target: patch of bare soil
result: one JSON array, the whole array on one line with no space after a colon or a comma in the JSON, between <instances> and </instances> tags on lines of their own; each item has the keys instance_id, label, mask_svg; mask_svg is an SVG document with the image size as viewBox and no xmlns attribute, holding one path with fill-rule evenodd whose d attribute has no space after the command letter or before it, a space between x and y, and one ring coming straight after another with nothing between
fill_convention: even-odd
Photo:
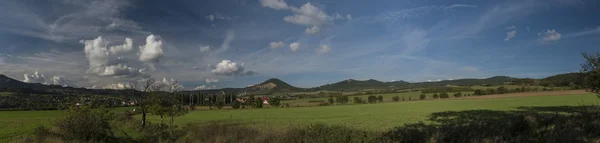
<instances>
[{"instance_id":1,"label":"patch of bare soil","mask_svg":"<svg viewBox=\"0 0 600 143\"><path fill-rule=\"evenodd\" d=\"M590 93L583 90L568 90L566 91L553 91L533 92L526 92L518 93L498 94L489 95L477 96L471 96L459 98L454 98L457 99L481 99L500 98L520 97L539 96L560 96L578 94L585 94Z\"/></svg>"}]
</instances>

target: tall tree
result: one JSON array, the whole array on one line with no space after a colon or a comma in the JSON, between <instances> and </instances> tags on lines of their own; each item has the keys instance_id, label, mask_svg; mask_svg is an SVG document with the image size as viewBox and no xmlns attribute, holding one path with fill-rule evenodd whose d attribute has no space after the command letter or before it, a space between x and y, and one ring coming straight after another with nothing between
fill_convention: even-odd
<instances>
[{"instance_id":1,"label":"tall tree","mask_svg":"<svg viewBox=\"0 0 600 143\"><path fill-rule=\"evenodd\" d=\"M150 92L152 92L157 91L161 89L163 85L161 84L157 84L155 79L153 78L149 78L144 80L143 79L140 83L138 80L134 80L130 82L125 86L126 90L133 98L135 102L134 102L139 108L139 112L143 113L142 114L142 127L145 127L147 120L146 122L146 117L150 107L151 101L150 103L149 96Z\"/></svg>"},{"instance_id":2,"label":"tall tree","mask_svg":"<svg viewBox=\"0 0 600 143\"><path fill-rule=\"evenodd\" d=\"M581 64L581 68L582 66L581 72L585 74L584 83L583 85L586 90L586 91L590 92L595 93L600 97L600 52L596 52L598 53L587 54L589 53L584 53L582 54L583 56L586 60L586 62Z\"/></svg>"}]
</instances>

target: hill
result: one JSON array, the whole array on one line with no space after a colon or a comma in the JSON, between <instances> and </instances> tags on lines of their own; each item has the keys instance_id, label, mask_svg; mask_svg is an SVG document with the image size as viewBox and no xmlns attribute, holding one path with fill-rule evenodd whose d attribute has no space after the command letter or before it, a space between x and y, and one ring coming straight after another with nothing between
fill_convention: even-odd
<instances>
[{"instance_id":1,"label":"hill","mask_svg":"<svg viewBox=\"0 0 600 143\"><path fill-rule=\"evenodd\" d=\"M477 79L471 78L463 79L449 80L445 80L433 82L428 82L412 83L411 86L414 87L427 87L442 86L449 85L466 86L487 85L501 85L509 83L514 81L518 79L519 78L515 78L506 76L496 76L492 77L483 79Z\"/></svg>"},{"instance_id":2,"label":"hill","mask_svg":"<svg viewBox=\"0 0 600 143\"><path fill-rule=\"evenodd\" d=\"M367 89L386 88L392 85L391 84L372 79L361 81L362 80L348 79L343 81L342 81L331 84L329 84L318 87L318 89L325 90L337 91L344 90L358 90Z\"/></svg>"},{"instance_id":3,"label":"hill","mask_svg":"<svg viewBox=\"0 0 600 143\"><path fill-rule=\"evenodd\" d=\"M299 88L291 85L279 79L275 78L271 78L259 84L253 85L245 88L244 90L247 92L296 92L305 91L306 89Z\"/></svg>"}]
</instances>

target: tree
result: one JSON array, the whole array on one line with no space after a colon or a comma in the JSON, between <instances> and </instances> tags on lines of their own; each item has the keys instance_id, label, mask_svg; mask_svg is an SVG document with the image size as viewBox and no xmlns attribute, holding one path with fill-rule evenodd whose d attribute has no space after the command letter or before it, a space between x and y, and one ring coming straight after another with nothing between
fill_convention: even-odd
<instances>
[{"instance_id":1,"label":"tree","mask_svg":"<svg viewBox=\"0 0 600 143\"><path fill-rule=\"evenodd\" d=\"M426 98L426 94L422 93L420 95L420 100L424 100Z\"/></svg>"},{"instance_id":2,"label":"tree","mask_svg":"<svg viewBox=\"0 0 600 143\"><path fill-rule=\"evenodd\" d=\"M377 98L378 102L381 102L379 103L383 102L383 96L379 95Z\"/></svg>"},{"instance_id":3,"label":"tree","mask_svg":"<svg viewBox=\"0 0 600 143\"><path fill-rule=\"evenodd\" d=\"M448 93L444 92L440 94L440 98L449 98L449 97Z\"/></svg>"},{"instance_id":4,"label":"tree","mask_svg":"<svg viewBox=\"0 0 600 143\"><path fill-rule=\"evenodd\" d=\"M271 106L273 106L277 107L281 105L280 100L281 102L281 99L277 97L273 97L268 99L270 100L268 101Z\"/></svg>"},{"instance_id":5,"label":"tree","mask_svg":"<svg viewBox=\"0 0 600 143\"><path fill-rule=\"evenodd\" d=\"M261 98L257 97L254 99L254 108L263 108L263 102Z\"/></svg>"},{"instance_id":6,"label":"tree","mask_svg":"<svg viewBox=\"0 0 600 143\"><path fill-rule=\"evenodd\" d=\"M236 101L233 101L232 105L231 105L233 109L239 109L241 105L239 101L235 100Z\"/></svg>"},{"instance_id":7,"label":"tree","mask_svg":"<svg viewBox=\"0 0 600 143\"><path fill-rule=\"evenodd\" d=\"M359 97L354 97L353 102L358 104L363 103L364 103L363 99Z\"/></svg>"},{"instance_id":8,"label":"tree","mask_svg":"<svg viewBox=\"0 0 600 143\"><path fill-rule=\"evenodd\" d=\"M586 62L581 64L581 71L584 75L584 80L583 87L589 92L596 93L597 96L600 97L600 52L596 52L598 53L587 54L589 53L584 53L582 54L583 56L586 60Z\"/></svg>"},{"instance_id":9,"label":"tree","mask_svg":"<svg viewBox=\"0 0 600 143\"><path fill-rule=\"evenodd\" d=\"M140 83L136 80L129 82L125 87L125 91L130 95L133 97L135 105L137 105L142 115L142 128L145 127L147 121L146 118L147 114L149 111L150 105L151 103L149 99L149 93L157 91L161 89L163 85L161 84L157 84L155 79L153 78L149 78L144 80ZM138 91L138 89L140 90L142 91Z\"/></svg>"},{"instance_id":10,"label":"tree","mask_svg":"<svg viewBox=\"0 0 600 143\"><path fill-rule=\"evenodd\" d=\"M432 98L437 99L439 98L439 95L436 93L435 92L432 96Z\"/></svg>"},{"instance_id":11,"label":"tree","mask_svg":"<svg viewBox=\"0 0 600 143\"><path fill-rule=\"evenodd\" d=\"M484 95L482 90L478 89L475 90L473 95L478 95L476 96Z\"/></svg>"},{"instance_id":12,"label":"tree","mask_svg":"<svg viewBox=\"0 0 600 143\"><path fill-rule=\"evenodd\" d=\"M332 98L331 96L328 100L329 104L333 104L334 102L333 96Z\"/></svg>"},{"instance_id":13,"label":"tree","mask_svg":"<svg viewBox=\"0 0 600 143\"><path fill-rule=\"evenodd\" d=\"M458 98L459 97L463 96L462 95L462 93L460 92L458 92L453 95L453 96Z\"/></svg>"},{"instance_id":14,"label":"tree","mask_svg":"<svg viewBox=\"0 0 600 143\"><path fill-rule=\"evenodd\" d=\"M377 99L377 98L378 97L374 96L370 95L372 96L368 96L368 103L376 103Z\"/></svg>"},{"instance_id":15,"label":"tree","mask_svg":"<svg viewBox=\"0 0 600 143\"><path fill-rule=\"evenodd\" d=\"M335 102L337 102L339 104L346 104L350 101L349 100L348 96L344 96L340 94L339 96L336 96Z\"/></svg>"},{"instance_id":16,"label":"tree","mask_svg":"<svg viewBox=\"0 0 600 143\"><path fill-rule=\"evenodd\" d=\"M498 87L496 91L497 91L498 94L503 94L508 93L506 88L503 86L499 86L501 87Z\"/></svg>"},{"instance_id":17,"label":"tree","mask_svg":"<svg viewBox=\"0 0 600 143\"><path fill-rule=\"evenodd\" d=\"M394 96L392 99L393 101L398 102L400 100L399 96Z\"/></svg>"}]
</instances>

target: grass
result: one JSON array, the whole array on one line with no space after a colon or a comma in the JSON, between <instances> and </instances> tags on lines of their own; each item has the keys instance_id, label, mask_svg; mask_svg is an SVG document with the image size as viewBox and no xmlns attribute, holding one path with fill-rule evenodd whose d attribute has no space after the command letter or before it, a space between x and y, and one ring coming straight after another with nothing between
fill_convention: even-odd
<instances>
[{"instance_id":1,"label":"grass","mask_svg":"<svg viewBox=\"0 0 600 143\"><path fill-rule=\"evenodd\" d=\"M415 123L421 121L425 121L426 117L432 113L446 111L457 111L481 109L496 110L511 110L523 106L569 106L590 105L598 103L598 98L590 94L582 94L578 95L558 96L538 96L515 98L507 98L464 100L433 100L391 103L336 106L331 106L308 108L280 108L258 109L232 110L194 111L182 117L177 118L175 122L181 125L189 123L202 123L211 121L224 120L235 122L247 122L254 123L258 125L270 125L284 127L290 125L294 125L312 123L321 123L346 126L373 131L381 131L390 129L408 123ZM151 120L158 121L158 118L151 116Z\"/></svg>"},{"instance_id":2,"label":"grass","mask_svg":"<svg viewBox=\"0 0 600 143\"><path fill-rule=\"evenodd\" d=\"M313 123L322 123L330 125L340 125L362 130L373 131L385 131L409 123L416 123L422 121L427 122L426 118L433 113L447 111L460 111L481 109L502 111L518 109L516 107L529 106L549 107L554 106L570 106L593 105L598 104L599 100L592 94L576 94L578 95L556 96L537 96L513 98L476 99L462 100L431 100L404 102L391 102L376 104L346 105L335 106L292 108L273 108L259 109L225 110L193 111L186 115L175 119L175 123L181 125L185 125L189 123L205 123L213 121L223 121L251 123L258 126L267 126L277 128L283 128L291 126L302 125ZM24 134L31 134L34 128L40 125L49 125L55 119L61 115L61 111L0 111L0 142L8 142L12 138ZM400 93L399 95L410 97L419 95L414 93ZM149 115L151 122L159 122L159 118ZM384 95L386 100L397 94ZM116 110L128 110L131 108L119 108Z\"/></svg>"}]
</instances>

